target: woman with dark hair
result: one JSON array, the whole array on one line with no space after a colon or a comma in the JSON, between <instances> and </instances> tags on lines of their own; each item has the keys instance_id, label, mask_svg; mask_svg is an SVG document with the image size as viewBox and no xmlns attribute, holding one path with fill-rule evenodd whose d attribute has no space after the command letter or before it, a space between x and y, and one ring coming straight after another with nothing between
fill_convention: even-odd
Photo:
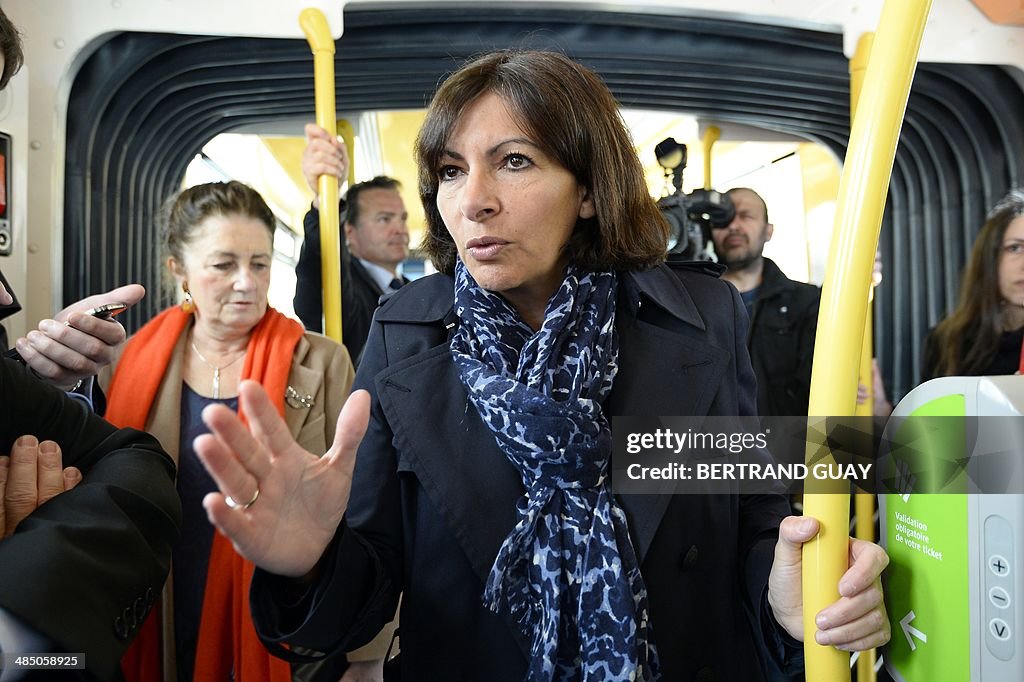
<instances>
[{"instance_id":1,"label":"woman with dark hair","mask_svg":"<svg viewBox=\"0 0 1024 682\"><path fill-rule=\"evenodd\" d=\"M745 312L735 288L698 269L671 269L664 264L668 229L644 185L641 167L610 91L595 74L559 53L498 51L469 63L439 87L416 143L420 191L428 217L427 249L440 272L403 287L378 309L356 380L332 449L321 459L287 439L258 387L243 382L240 395L257 441L227 410L210 409L203 414L212 431L195 446L223 492L205 498L209 518L260 568L253 582L254 621L266 643L281 656L293 656L278 643L298 644L333 655L370 638L401 597L401 679L406 680L759 680L773 666L799 670L801 647L800 545L818 530L814 519L786 519L787 500L777 496L613 495L609 486L610 420L614 415L748 415L754 412L754 379L745 347ZM887 558L870 543L854 543L840 601L819 613L817 641L846 649L874 647L889 637L878 578ZM259 501L246 510L228 508L223 495L248 496L259 489Z\"/></svg>"},{"instance_id":2,"label":"woman with dark hair","mask_svg":"<svg viewBox=\"0 0 1024 682\"><path fill-rule=\"evenodd\" d=\"M944 376L966 375L970 376L1014 374L1019 368L1024 340L1024 191L1012 190L992 208L976 240L962 280L960 300L953 312L936 326L926 338L923 380Z\"/></svg>"}]
</instances>

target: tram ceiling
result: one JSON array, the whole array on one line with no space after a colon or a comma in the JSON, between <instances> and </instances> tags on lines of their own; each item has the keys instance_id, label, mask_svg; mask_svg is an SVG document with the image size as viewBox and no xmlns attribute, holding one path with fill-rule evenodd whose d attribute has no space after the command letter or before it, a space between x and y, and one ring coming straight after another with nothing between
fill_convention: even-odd
<instances>
[{"instance_id":1,"label":"tram ceiling","mask_svg":"<svg viewBox=\"0 0 1024 682\"><path fill-rule=\"evenodd\" d=\"M494 48L521 46L560 49L600 72L623 106L676 111L783 132L824 144L842 158L849 133L847 64L840 34L711 18L556 9L365 9L346 12L344 35L337 42L336 64L338 107L345 112L423 108L442 77L469 56ZM162 295L149 297L125 317L134 329L168 303L171 294L162 283L156 220L162 202L176 191L188 163L209 139L222 132L288 119L313 118L313 85L310 52L304 41L122 32L104 43L86 60L75 79L69 100L65 176L65 301L132 280ZM1003 67L922 63L914 83L890 189L881 242L886 281L877 298L876 351L884 360L887 381L898 398L917 382L923 334L953 302L960 266L988 207L1011 187L1024 182L1020 149L1024 147L1024 92Z\"/></svg>"}]
</instances>

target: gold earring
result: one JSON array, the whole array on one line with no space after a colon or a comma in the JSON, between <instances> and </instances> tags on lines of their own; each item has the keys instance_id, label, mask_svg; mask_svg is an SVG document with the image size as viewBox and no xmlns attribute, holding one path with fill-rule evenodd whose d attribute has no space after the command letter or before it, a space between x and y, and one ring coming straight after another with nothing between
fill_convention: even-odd
<instances>
[{"instance_id":1,"label":"gold earring","mask_svg":"<svg viewBox=\"0 0 1024 682\"><path fill-rule=\"evenodd\" d=\"M195 311L195 307L193 299L188 287L187 281L183 281L182 285L182 289L185 295L185 299L181 304L182 311L187 314L191 314Z\"/></svg>"}]
</instances>

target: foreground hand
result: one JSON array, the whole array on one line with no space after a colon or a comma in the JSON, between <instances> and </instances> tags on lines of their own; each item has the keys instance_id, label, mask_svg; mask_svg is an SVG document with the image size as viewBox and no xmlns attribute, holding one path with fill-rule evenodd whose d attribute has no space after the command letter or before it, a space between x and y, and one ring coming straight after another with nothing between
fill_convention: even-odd
<instances>
[{"instance_id":1,"label":"foreground hand","mask_svg":"<svg viewBox=\"0 0 1024 682\"><path fill-rule=\"evenodd\" d=\"M18 439L12 447L9 457L0 457L0 537L8 537L13 534L18 524L37 508L57 495L75 487L82 478L81 472L75 467L62 468L62 454L58 445L52 441L39 442L34 436L26 435Z\"/></svg>"},{"instance_id":2,"label":"foreground hand","mask_svg":"<svg viewBox=\"0 0 1024 682\"><path fill-rule=\"evenodd\" d=\"M286 425L260 385L248 380L239 384L239 405L249 421L248 431L236 414L223 405L211 405L203 410L203 420L213 433L197 437L193 447L221 491L205 496L203 503L211 522L232 541L238 552L261 568L275 574L296 577L305 575L315 566L336 532L348 502L357 448L366 430L369 416L369 393L357 390L348 399L339 417L333 446L321 458L304 450L293 439ZM226 496L237 502L235 508L229 507Z\"/></svg>"},{"instance_id":3,"label":"foreground hand","mask_svg":"<svg viewBox=\"0 0 1024 682\"><path fill-rule=\"evenodd\" d=\"M79 380L96 374L114 359L117 347L126 340L126 331L116 320L100 320L82 312L102 304L120 302L133 305L143 298L145 290L141 285L132 284L116 288L106 293L87 297L65 308L52 319L43 319L37 328L15 342L19 353L36 374L63 390L71 389Z\"/></svg>"},{"instance_id":4,"label":"foreground hand","mask_svg":"<svg viewBox=\"0 0 1024 682\"><path fill-rule=\"evenodd\" d=\"M348 164L347 149L344 143L335 137L331 137L324 128L309 122L304 129L307 141L307 145L303 152L301 164L302 171L307 183L314 193L313 207L319 208L318 180L321 175L332 175L338 178L340 184L348 179Z\"/></svg>"},{"instance_id":5,"label":"foreground hand","mask_svg":"<svg viewBox=\"0 0 1024 682\"><path fill-rule=\"evenodd\" d=\"M818 628L814 640L820 645L830 645L845 651L859 651L881 646L890 640L890 627L883 602L880 575L888 563L888 556L877 544L851 538L848 569L839 582L840 599L816 613L815 622ZM801 545L815 536L818 530L818 522L811 517L793 517L785 518L780 527L779 539L769 581L768 600L776 619L792 637L803 642L801 567Z\"/></svg>"}]
</instances>

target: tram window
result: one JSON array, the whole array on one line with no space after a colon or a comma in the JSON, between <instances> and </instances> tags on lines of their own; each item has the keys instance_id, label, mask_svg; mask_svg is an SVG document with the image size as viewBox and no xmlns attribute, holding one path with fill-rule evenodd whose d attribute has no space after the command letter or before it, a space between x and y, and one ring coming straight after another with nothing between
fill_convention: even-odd
<instances>
[{"instance_id":1,"label":"tram window","mask_svg":"<svg viewBox=\"0 0 1024 682\"><path fill-rule=\"evenodd\" d=\"M657 198L667 194L664 170L657 162L654 150L656 144L669 136L688 146L688 156L683 178L683 192L687 193L704 186L704 156L701 138L703 130L712 123L722 129L722 138L712 146L711 187L721 192L736 187L750 187L765 199L774 228L772 240L765 246L765 255L775 261L788 276L796 280L822 284L831 235L841 167L833 153L820 145L787 135L738 125L703 121L691 116L667 112L626 109L623 116L632 133L652 195Z\"/></svg>"},{"instance_id":2,"label":"tram window","mask_svg":"<svg viewBox=\"0 0 1024 682\"><path fill-rule=\"evenodd\" d=\"M774 228L773 239L765 246L765 255L776 261L789 278L818 284L822 283L833 221L840 169L839 161L828 149L802 139L753 128L715 123L725 132L712 149L712 187L721 191L738 186L751 187L765 198ZM301 157L305 144L301 121L292 121L221 135L210 140L186 171L185 186L234 179L250 184L261 193L279 220L270 295L272 305L288 315L293 315L294 270L303 238L302 221L313 197L301 174ZM357 178L362 180L382 173L396 178L403 184L403 195L409 214L410 245L414 248L402 271L412 280L434 270L415 249L422 239L424 221L415 190L417 181L411 146L423 117L423 111L371 112L349 117L356 132L354 160ZM669 135L688 146L688 161L683 177L683 191L688 193L704 185L704 163L701 133L708 123L680 113L623 109L623 114L644 165L652 197L666 195L666 180L653 152L655 144Z\"/></svg>"}]
</instances>

